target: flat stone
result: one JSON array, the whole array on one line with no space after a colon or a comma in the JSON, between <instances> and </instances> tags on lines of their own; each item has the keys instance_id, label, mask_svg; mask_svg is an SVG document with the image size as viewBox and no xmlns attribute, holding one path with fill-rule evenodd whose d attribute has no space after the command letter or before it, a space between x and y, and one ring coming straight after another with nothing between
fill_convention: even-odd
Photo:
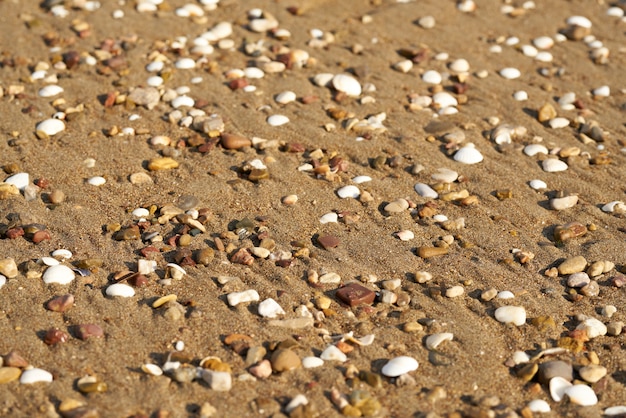
<instances>
[{"instance_id":1,"label":"flat stone","mask_svg":"<svg viewBox=\"0 0 626 418\"><path fill-rule=\"evenodd\" d=\"M560 275L568 275L584 271L588 264L586 259L582 256L574 256L576 257L571 257L562 262L558 267L558 271Z\"/></svg>"},{"instance_id":2,"label":"flat stone","mask_svg":"<svg viewBox=\"0 0 626 418\"><path fill-rule=\"evenodd\" d=\"M160 95L159 90L153 87L146 88L137 88L128 95L127 99L135 104L139 105L144 106L149 109L153 108L159 103L160 99Z\"/></svg>"},{"instance_id":3,"label":"flat stone","mask_svg":"<svg viewBox=\"0 0 626 418\"><path fill-rule=\"evenodd\" d=\"M376 295L373 291L359 284L360 283L353 282L337 290L336 295L341 301L352 307L362 304L371 304L374 302Z\"/></svg>"},{"instance_id":4,"label":"flat stone","mask_svg":"<svg viewBox=\"0 0 626 418\"><path fill-rule=\"evenodd\" d=\"M590 365L582 367L579 371L581 378L590 383L595 383L607 375L607 371L606 367L599 365L594 364L590 364Z\"/></svg>"},{"instance_id":5,"label":"flat stone","mask_svg":"<svg viewBox=\"0 0 626 418\"><path fill-rule=\"evenodd\" d=\"M80 339L84 341L91 338L101 338L105 335L101 327L95 324L82 324L77 327L76 332L76 336Z\"/></svg>"},{"instance_id":6,"label":"flat stone","mask_svg":"<svg viewBox=\"0 0 626 418\"><path fill-rule=\"evenodd\" d=\"M322 235L317 238L317 242L325 249L328 250L332 248L336 248L340 243L339 239L336 237L332 235Z\"/></svg>"},{"instance_id":7,"label":"flat stone","mask_svg":"<svg viewBox=\"0 0 626 418\"><path fill-rule=\"evenodd\" d=\"M572 365L566 362L559 360L554 360L543 363L539 366L538 375L538 379L540 383L544 384L548 384L551 379L555 377L560 377L566 380L571 382L573 379L573 369Z\"/></svg>"}]
</instances>

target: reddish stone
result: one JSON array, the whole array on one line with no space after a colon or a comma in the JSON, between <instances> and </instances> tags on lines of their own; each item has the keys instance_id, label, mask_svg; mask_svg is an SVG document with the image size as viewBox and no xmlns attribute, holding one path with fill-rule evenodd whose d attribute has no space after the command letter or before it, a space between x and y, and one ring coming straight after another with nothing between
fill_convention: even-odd
<instances>
[{"instance_id":1,"label":"reddish stone","mask_svg":"<svg viewBox=\"0 0 626 418\"><path fill-rule=\"evenodd\" d=\"M59 343L64 343L69 339L69 335L62 331L57 328L50 328L46 333L44 337L44 343L48 345L55 345Z\"/></svg>"},{"instance_id":2,"label":"reddish stone","mask_svg":"<svg viewBox=\"0 0 626 418\"><path fill-rule=\"evenodd\" d=\"M230 259L232 263L246 265L250 266L254 263L254 259L247 249L243 248L241 248L232 255Z\"/></svg>"},{"instance_id":3,"label":"reddish stone","mask_svg":"<svg viewBox=\"0 0 626 418\"><path fill-rule=\"evenodd\" d=\"M178 240L180 236L178 235L174 235L167 240L167 244L172 247L176 247L177 245Z\"/></svg>"},{"instance_id":4,"label":"reddish stone","mask_svg":"<svg viewBox=\"0 0 626 418\"><path fill-rule=\"evenodd\" d=\"M325 235L323 236L319 236L317 239L318 243L325 249L328 250L332 248L334 248L338 246L340 242L338 238L334 236L330 235Z\"/></svg>"},{"instance_id":5,"label":"reddish stone","mask_svg":"<svg viewBox=\"0 0 626 418\"><path fill-rule=\"evenodd\" d=\"M465 83L455 83L453 86L453 91L457 94L464 94L468 89L468 85Z\"/></svg>"},{"instance_id":6,"label":"reddish stone","mask_svg":"<svg viewBox=\"0 0 626 418\"><path fill-rule=\"evenodd\" d=\"M304 144L300 143L287 143L285 146L285 151L291 153L302 153L306 151L306 148Z\"/></svg>"},{"instance_id":7,"label":"reddish stone","mask_svg":"<svg viewBox=\"0 0 626 418\"><path fill-rule=\"evenodd\" d=\"M284 260L280 260L276 261L276 265L283 268L287 268L290 267L293 261L292 259L282 259Z\"/></svg>"},{"instance_id":8,"label":"reddish stone","mask_svg":"<svg viewBox=\"0 0 626 418\"><path fill-rule=\"evenodd\" d=\"M153 246L149 246L145 247L140 250L139 251L142 256L146 258L151 259L154 254L156 254L160 253L159 249Z\"/></svg>"},{"instance_id":9,"label":"reddish stone","mask_svg":"<svg viewBox=\"0 0 626 418\"><path fill-rule=\"evenodd\" d=\"M196 263L191 256L185 256L178 264L181 266L195 266L196 264Z\"/></svg>"},{"instance_id":10,"label":"reddish stone","mask_svg":"<svg viewBox=\"0 0 626 418\"><path fill-rule=\"evenodd\" d=\"M46 308L51 311L58 312L64 312L70 309L74 304L75 300L73 294L66 294L64 295L55 297L46 304Z\"/></svg>"},{"instance_id":11,"label":"reddish stone","mask_svg":"<svg viewBox=\"0 0 626 418\"><path fill-rule=\"evenodd\" d=\"M15 227L17 228L12 228L8 230L7 229L6 236L7 238L12 239L16 239L24 235L24 229L20 227Z\"/></svg>"},{"instance_id":12,"label":"reddish stone","mask_svg":"<svg viewBox=\"0 0 626 418\"><path fill-rule=\"evenodd\" d=\"M8 354L4 356L4 366L9 367L26 368L29 364L17 351L13 350L8 353Z\"/></svg>"},{"instance_id":13,"label":"reddish stone","mask_svg":"<svg viewBox=\"0 0 626 418\"><path fill-rule=\"evenodd\" d=\"M36 232L35 232L32 237L32 242L36 244L37 244L45 240L50 240L51 238L49 231L45 230L41 230Z\"/></svg>"},{"instance_id":14,"label":"reddish stone","mask_svg":"<svg viewBox=\"0 0 626 418\"><path fill-rule=\"evenodd\" d=\"M137 273L128 278L127 281L131 286L138 287L146 286L148 283L148 279L142 274Z\"/></svg>"},{"instance_id":15,"label":"reddish stone","mask_svg":"<svg viewBox=\"0 0 626 418\"><path fill-rule=\"evenodd\" d=\"M319 97L314 95L306 95L301 98L301 102L304 104L310 104L319 101Z\"/></svg>"},{"instance_id":16,"label":"reddish stone","mask_svg":"<svg viewBox=\"0 0 626 418\"><path fill-rule=\"evenodd\" d=\"M67 69L71 70L72 69L78 65L80 61L80 54L76 51L71 51L64 53L62 57Z\"/></svg>"},{"instance_id":17,"label":"reddish stone","mask_svg":"<svg viewBox=\"0 0 626 418\"><path fill-rule=\"evenodd\" d=\"M105 335L101 327L95 324L82 324L76 327L76 337L84 341L90 338L101 338Z\"/></svg>"},{"instance_id":18,"label":"reddish stone","mask_svg":"<svg viewBox=\"0 0 626 418\"><path fill-rule=\"evenodd\" d=\"M336 295L341 301L352 307L363 304L372 304L374 301L376 296L375 292L359 284L360 283L353 282L337 290Z\"/></svg>"},{"instance_id":19,"label":"reddish stone","mask_svg":"<svg viewBox=\"0 0 626 418\"><path fill-rule=\"evenodd\" d=\"M105 108L109 108L111 107L115 104L117 96L118 96L118 92L109 92L107 94L103 104Z\"/></svg>"},{"instance_id":20,"label":"reddish stone","mask_svg":"<svg viewBox=\"0 0 626 418\"><path fill-rule=\"evenodd\" d=\"M244 78L238 78L231 81L230 81L228 85L231 90L236 90L241 89L249 85L248 81Z\"/></svg>"},{"instance_id":21,"label":"reddish stone","mask_svg":"<svg viewBox=\"0 0 626 418\"><path fill-rule=\"evenodd\" d=\"M34 182L34 184L38 186L39 188L44 189L48 188L50 186L50 182L48 179L41 177L43 178L36 179Z\"/></svg>"}]
</instances>

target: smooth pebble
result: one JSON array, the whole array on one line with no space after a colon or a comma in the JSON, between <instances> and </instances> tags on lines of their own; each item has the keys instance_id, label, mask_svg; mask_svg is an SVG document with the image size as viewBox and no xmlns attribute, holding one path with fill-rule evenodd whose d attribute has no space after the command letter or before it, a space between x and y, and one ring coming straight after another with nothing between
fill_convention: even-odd
<instances>
[{"instance_id":1,"label":"smooth pebble","mask_svg":"<svg viewBox=\"0 0 626 418\"><path fill-rule=\"evenodd\" d=\"M302 358L302 364L303 368L314 368L322 366L324 364L324 360L318 357L310 356Z\"/></svg>"},{"instance_id":2,"label":"smooth pebble","mask_svg":"<svg viewBox=\"0 0 626 418\"><path fill-rule=\"evenodd\" d=\"M568 165L563 161L558 159L553 158L549 158L542 161L542 167L545 172L560 172L565 171L568 169Z\"/></svg>"},{"instance_id":3,"label":"smooth pebble","mask_svg":"<svg viewBox=\"0 0 626 418\"><path fill-rule=\"evenodd\" d=\"M457 73L466 73L470 70L470 66L467 60L461 58L454 61L449 65L449 69L454 72Z\"/></svg>"},{"instance_id":4,"label":"smooth pebble","mask_svg":"<svg viewBox=\"0 0 626 418\"><path fill-rule=\"evenodd\" d=\"M441 343L445 341L453 341L453 333L443 332L445 333L439 333L428 336L425 341L426 348L429 350L436 350Z\"/></svg>"},{"instance_id":5,"label":"smooth pebble","mask_svg":"<svg viewBox=\"0 0 626 418\"><path fill-rule=\"evenodd\" d=\"M94 186L101 186L105 184L106 183L106 179L104 177L100 176L96 176L89 178L87 181L88 184Z\"/></svg>"},{"instance_id":6,"label":"smooth pebble","mask_svg":"<svg viewBox=\"0 0 626 418\"><path fill-rule=\"evenodd\" d=\"M538 179L534 179L529 182L529 186L533 189L536 190L540 190L547 189L547 184L543 181Z\"/></svg>"},{"instance_id":7,"label":"smooth pebble","mask_svg":"<svg viewBox=\"0 0 626 418\"><path fill-rule=\"evenodd\" d=\"M549 153L548 148L541 144L529 144L524 147L524 148L523 152L528 156L534 156L541 153L541 154L545 154L547 155Z\"/></svg>"},{"instance_id":8,"label":"smooth pebble","mask_svg":"<svg viewBox=\"0 0 626 418\"><path fill-rule=\"evenodd\" d=\"M513 95L514 99L517 101L524 101L528 100L529 97L527 92L522 90L518 91L516 91Z\"/></svg>"},{"instance_id":9,"label":"smooth pebble","mask_svg":"<svg viewBox=\"0 0 626 418\"><path fill-rule=\"evenodd\" d=\"M135 290L131 286L124 283L116 283L109 286L106 290L106 294L111 297L131 297L135 295Z\"/></svg>"},{"instance_id":10,"label":"smooth pebble","mask_svg":"<svg viewBox=\"0 0 626 418\"><path fill-rule=\"evenodd\" d=\"M553 129L559 129L563 128L568 127L570 123L568 119L563 117L557 117L552 119L548 122L549 126Z\"/></svg>"},{"instance_id":11,"label":"smooth pebble","mask_svg":"<svg viewBox=\"0 0 626 418\"><path fill-rule=\"evenodd\" d=\"M336 74L332 79L332 83L334 88L339 91L344 93L352 97L357 97L361 94L362 90L361 84L353 77L349 75L345 74Z\"/></svg>"},{"instance_id":12,"label":"smooth pebble","mask_svg":"<svg viewBox=\"0 0 626 418\"><path fill-rule=\"evenodd\" d=\"M571 386L565 389L564 393L569 399L571 403L583 406L592 406L597 404L598 400L597 396L591 387L583 384L579 384Z\"/></svg>"},{"instance_id":13,"label":"smooth pebble","mask_svg":"<svg viewBox=\"0 0 626 418\"><path fill-rule=\"evenodd\" d=\"M263 317L270 318L275 318L280 315L284 315L286 313L281 306L272 298L269 298L259 303L258 308L258 314Z\"/></svg>"},{"instance_id":14,"label":"smooth pebble","mask_svg":"<svg viewBox=\"0 0 626 418\"><path fill-rule=\"evenodd\" d=\"M517 326L525 325L526 319L526 312L524 307L516 306L505 306L498 308L495 312L495 317L499 322L504 323L512 323Z\"/></svg>"},{"instance_id":15,"label":"smooth pebble","mask_svg":"<svg viewBox=\"0 0 626 418\"><path fill-rule=\"evenodd\" d=\"M593 339L597 337L606 335L608 330L606 325L601 321L595 318L587 318L579 324L576 328L578 330L583 330L586 332L588 339Z\"/></svg>"},{"instance_id":16,"label":"smooth pebble","mask_svg":"<svg viewBox=\"0 0 626 418\"><path fill-rule=\"evenodd\" d=\"M47 85L39 90L38 95L45 98L52 97L62 93L64 90L63 88L57 85Z\"/></svg>"},{"instance_id":17,"label":"smooth pebble","mask_svg":"<svg viewBox=\"0 0 626 418\"><path fill-rule=\"evenodd\" d=\"M282 104L287 104L292 102L296 100L296 95L297 94L292 91L285 91L276 95L275 100L277 103Z\"/></svg>"},{"instance_id":18,"label":"smooth pebble","mask_svg":"<svg viewBox=\"0 0 626 418\"><path fill-rule=\"evenodd\" d=\"M417 370L419 364L414 358L407 356L400 356L389 360L381 370L382 374L388 377L397 377L415 370Z\"/></svg>"},{"instance_id":19,"label":"smooth pebble","mask_svg":"<svg viewBox=\"0 0 626 418\"><path fill-rule=\"evenodd\" d=\"M422 197L436 199L438 198L438 193L428 185L423 183L417 183L414 187L415 191Z\"/></svg>"},{"instance_id":20,"label":"smooth pebble","mask_svg":"<svg viewBox=\"0 0 626 418\"><path fill-rule=\"evenodd\" d=\"M32 384L41 382L50 383L53 381L53 377L51 373L45 370L38 368L34 368L23 371L20 377L20 384Z\"/></svg>"},{"instance_id":21,"label":"smooth pebble","mask_svg":"<svg viewBox=\"0 0 626 418\"><path fill-rule=\"evenodd\" d=\"M330 345L320 354L320 358L324 361L333 361L344 362L348 360L346 354L341 351L336 345Z\"/></svg>"},{"instance_id":22,"label":"smooth pebble","mask_svg":"<svg viewBox=\"0 0 626 418\"><path fill-rule=\"evenodd\" d=\"M353 185L348 185L338 189L336 193L341 198L352 198L356 199L360 196L361 192L360 192L359 188Z\"/></svg>"},{"instance_id":23,"label":"smooth pebble","mask_svg":"<svg viewBox=\"0 0 626 418\"><path fill-rule=\"evenodd\" d=\"M329 212L321 217L319 220L321 224L333 223L337 223L338 221L338 217L337 213L333 212Z\"/></svg>"},{"instance_id":24,"label":"smooth pebble","mask_svg":"<svg viewBox=\"0 0 626 418\"><path fill-rule=\"evenodd\" d=\"M510 67L500 69L499 73L503 78L508 79L516 79L520 77L521 73L518 69Z\"/></svg>"},{"instance_id":25,"label":"smooth pebble","mask_svg":"<svg viewBox=\"0 0 626 418\"><path fill-rule=\"evenodd\" d=\"M592 22L587 18L583 16L575 15L574 16L570 16L565 22L569 25L579 26L585 28L591 28L592 26Z\"/></svg>"},{"instance_id":26,"label":"smooth pebble","mask_svg":"<svg viewBox=\"0 0 626 418\"><path fill-rule=\"evenodd\" d=\"M232 292L227 295L227 300L230 306L235 306L241 303L251 302L258 301L260 297L257 291L253 289L250 289L245 291L239 292Z\"/></svg>"},{"instance_id":27,"label":"smooth pebble","mask_svg":"<svg viewBox=\"0 0 626 418\"><path fill-rule=\"evenodd\" d=\"M4 275L0 275L0 289L5 285L7 280L5 276Z\"/></svg>"},{"instance_id":28,"label":"smooth pebble","mask_svg":"<svg viewBox=\"0 0 626 418\"><path fill-rule=\"evenodd\" d=\"M353 178L352 177L352 182L356 184L359 184L371 181L373 179L369 176L363 175L361 175Z\"/></svg>"},{"instance_id":29,"label":"smooth pebble","mask_svg":"<svg viewBox=\"0 0 626 418\"><path fill-rule=\"evenodd\" d=\"M277 115L272 115L267 118L267 123L271 126L275 127L284 125L288 123L289 123L289 119L287 116L276 114Z\"/></svg>"},{"instance_id":30,"label":"smooth pebble","mask_svg":"<svg viewBox=\"0 0 626 418\"><path fill-rule=\"evenodd\" d=\"M422 76L422 80L427 83L430 84L436 85L441 83L442 81L442 77L440 73L434 70L430 70L425 72Z\"/></svg>"},{"instance_id":31,"label":"smooth pebble","mask_svg":"<svg viewBox=\"0 0 626 418\"><path fill-rule=\"evenodd\" d=\"M610 87L606 85L599 87L592 90L592 94L595 96L600 97L606 97L610 96Z\"/></svg>"},{"instance_id":32,"label":"smooth pebble","mask_svg":"<svg viewBox=\"0 0 626 418\"><path fill-rule=\"evenodd\" d=\"M4 183L11 184L15 186L18 190L23 191L28 186L30 182L29 178L29 174L24 172L16 173L5 179Z\"/></svg>"},{"instance_id":33,"label":"smooth pebble","mask_svg":"<svg viewBox=\"0 0 626 418\"><path fill-rule=\"evenodd\" d=\"M36 131L41 132L48 136L52 136L57 134L65 130L65 123L59 119L51 118L43 121L36 125Z\"/></svg>"}]
</instances>

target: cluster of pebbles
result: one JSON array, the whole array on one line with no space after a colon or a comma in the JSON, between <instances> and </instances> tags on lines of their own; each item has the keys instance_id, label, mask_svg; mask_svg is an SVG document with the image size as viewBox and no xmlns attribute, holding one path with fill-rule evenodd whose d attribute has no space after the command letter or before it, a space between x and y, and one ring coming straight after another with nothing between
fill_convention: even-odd
<instances>
[{"instance_id":1,"label":"cluster of pebbles","mask_svg":"<svg viewBox=\"0 0 626 418\"><path fill-rule=\"evenodd\" d=\"M9 128L8 142L16 150L29 141L41 143L102 136L110 141L143 141L148 156L123 178L97 172L96 159L84 160L84 169L90 174L79 181L92 194L105 193L109 186L158 187L194 164L220 156L230 159L231 168L215 169L207 184L227 169L237 178L228 181L234 187L253 187L260 195L268 183L285 188L269 210L281 217L306 205L316 214L310 225L302 225L299 237L285 237L269 215L248 206L227 220L220 214L236 205L225 201L203 202L202 192L165 201L147 196L126 208L123 217L102 221L99 243L119 251L119 260L103 256L76 257L63 243L70 234L13 210L42 204L52 214L70 206L64 191L33 170L22 170L16 161L3 161L0 205L4 218L0 224L0 299L6 301L20 290L26 280L55 294L37 302L51 319L43 329L31 330L51 353L108 342L114 333L110 319L82 321L73 312L88 312L93 301L76 287L99 288L98 300L146 320L173 324L180 335L200 318L214 322L196 301L209 299L231 315L240 315L263 328L219 329L220 341L192 354L183 337L143 349L144 361L124 364L124 370L59 371L53 356L30 358L19 339L7 334L0 345L0 390L19 390L16 385L66 385L70 394L38 408L49 416L104 417L123 413L110 411L99 401L114 391L112 374L132 374L136 385L163 383L195 392L197 386L213 393L197 407L197 416L229 416L223 391L234 396L295 379L290 393L272 393L275 416L401 416L404 412L450 417L537 416L555 410L575 415L586 407L598 415L626 415L623 355L617 362L600 346L624 347L624 315L618 302L604 303L604 294L621 303L626 285L624 254L585 254L602 232L592 220L622 221L626 215L626 184L615 184L613 195L591 202L596 195L587 187L564 189L567 175L587 178L589 170L609 170L623 183L626 143L614 125L604 128L593 110L596 102L615 106L614 94L625 87L587 79L586 91L558 90L539 102L522 88L539 82L536 78L567 80L563 45L580 43L591 65L611 70L611 46L593 35L596 22L624 25L624 5L621 1L591 19L577 14L555 22L552 31L524 39L509 34L485 39L493 59L489 67L438 49L439 45L395 45L385 64L386 77L371 76L367 68L322 59L341 43L345 33L309 27L303 40L298 19L307 15L306 7L287 6L282 20L263 8L252 8L230 21L211 17L225 7L219 0L188 2L142 0L110 7L95 1L43 1L40 12L22 14L26 29L35 30L45 18L67 25L78 40L93 38L107 10L115 22L137 13L156 22L165 16L179 19L178 32L145 42L132 34L92 41L88 47L49 31L41 40L49 56L28 63L28 80L2 77L1 100L35 102L21 111L36 118L29 133ZM500 387L479 398L470 388L446 388L454 379L440 376L459 352L470 346L466 330L461 330L440 307L428 312L429 300L441 305L466 304L481 315L479 327L492 327L513 347L508 358L488 360L506 366L525 402L514 404ZM498 263L519 273L528 283L511 283L509 289L490 286L489 278L473 278L454 269L460 254L472 263L484 255L472 250L484 244L472 242L472 230L502 219L483 208L515 202L522 195L553 222L548 231L510 231L522 248L507 248ZM379 273L375 262L362 266L366 273L343 268L351 233L366 219L405 252L390 256L411 260L412 270ZM413 135L398 131L392 121L401 111L426 121L419 146L438 147L435 159L407 157L387 149L364 162L355 149L373 149L372 144ZM457 123L474 104L485 100L481 83L498 83L510 88L507 106L532 106L524 109L527 120L509 120L511 113L482 115L483 121ZM88 75L119 80L99 92L97 107L108 115L104 128L84 128L94 105L76 101L67 79ZM498 170L494 164L501 157L531 168L532 178L502 180L485 194L480 173ZM199 93L207 78L218 80L224 94L236 95L242 114L259 116L252 122ZM540 314L530 295L560 295L571 306L567 319ZM412 28L423 32L449 29L438 16L413 16L418 10L405 1L392 2L397 7L406 7ZM505 2L497 12L513 20L532 18L538 7L532 2ZM323 122L317 133L333 142L297 137L310 111ZM256 275L299 276L300 284L270 284L250 278ZM457 1L461 21L479 16L482 9L472 1ZM357 57L376 49L379 38L344 48ZM201 278L216 286L191 297L185 286ZM350 18L351 25L368 27L377 20L373 13ZM524 248L548 235L550 252ZM255 399L256 414L263 415L273 404L264 398ZM140 68L128 56L136 48L146 49ZM392 77L412 87L393 91L384 82ZM320 391L315 382L331 372L337 379ZM317 204L311 193L325 193L333 208ZM365 247L380 247L373 230ZM309 291L287 300L293 286ZM422 373L438 374L437 383L424 381ZM298 90L289 78L309 79ZM289 178L281 178L281 163L289 167ZM379 105L394 96L396 108ZM403 391L391 404L387 392ZM444 407L445 400L457 402L454 411ZM20 65L3 60L2 70ZM397 330L408 345L393 340ZM543 91L553 91L550 81L544 81ZM167 417L166 406L154 413ZM142 119L161 122L141 126Z\"/></svg>"}]
</instances>

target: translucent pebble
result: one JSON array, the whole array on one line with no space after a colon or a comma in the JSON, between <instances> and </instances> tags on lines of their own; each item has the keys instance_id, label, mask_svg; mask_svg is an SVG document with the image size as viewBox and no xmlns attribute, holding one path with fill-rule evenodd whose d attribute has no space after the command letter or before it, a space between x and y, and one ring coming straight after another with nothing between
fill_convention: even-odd
<instances>
[{"instance_id":1,"label":"translucent pebble","mask_svg":"<svg viewBox=\"0 0 626 418\"><path fill-rule=\"evenodd\" d=\"M267 123L271 126L275 127L284 125L288 123L289 123L289 118L286 116L276 114L278 115L272 115L267 118Z\"/></svg>"},{"instance_id":2,"label":"translucent pebble","mask_svg":"<svg viewBox=\"0 0 626 418\"><path fill-rule=\"evenodd\" d=\"M50 284L54 283L63 285L68 284L74 280L75 276L74 272L68 267L64 265L55 265L47 268L43 275L43 280L45 284Z\"/></svg>"},{"instance_id":3,"label":"translucent pebble","mask_svg":"<svg viewBox=\"0 0 626 418\"><path fill-rule=\"evenodd\" d=\"M453 159L458 162L469 165L478 163L482 161L483 157L481 153L473 146L468 145L461 148L454 154Z\"/></svg>"},{"instance_id":4,"label":"translucent pebble","mask_svg":"<svg viewBox=\"0 0 626 418\"><path fill-rule=\"evenodd\" d=\"M359 188L353 185L347 185L337 190L337 195L341 198L352 198L356 199L360 196L360 192Z\"/></svg>"},{"instance_id":5,"label":"translucent pebble","mask_svg":"<svg viewBox=\"0 0 626 418\"><path fill-rule=\"evenodd\" d=\"M513 95L514 99L517 101L524 101L528 100L528 94L526 91L520 90L521 91L516 91Z\"/></svg>"},{"instance_id":6,"label":"translucent pebble","mask_svg":"<svg viewBox=\"0 0 626 418\"><path fill-rule=\"evenodd\" d=\"M63 88L57 85L49 85L44 87L39 90L38 95L45 98L52 97L62 93L64 90Z\"/></svg>"},{"instance_id":7,"label":"translucent pebble","mask_svg":"<svg viewBox=\"0 0 626 418\"><path fill-rule=\"evenodd\" d=\"M338 217L337 213L333 212L329 212L321 217L319 220L321 224L333 223L337 223L338 221Z\"/></svg>"},{"instance_id":8,"label":"translucent pebble","mask_svg":"<svg viewBox=\"0 0 626 418\"><path fill-rule=\"evenodd\" d=\"M51 373L45 370L38 368L31 368L33 369L24 370L20 377L20 384L32 384L42 382L46 383L50 383L53 381L53 377Z\"/></svg>"},{"instance_id":9,"label":"translucent pebble","mask_svg":"<svg viewBox=\"0 0 626 418\"><path fill-rule=\"evenodd\" d=\"M281 306L272 298L268 298L260 303L258 307L258 314L263 317L270 318L275 318L279 315L283 315L286 313Z\"/></svg>"},{"instance_id":10,"label":"translucent pebble","mask_svg":"<svg viewBox=\"0 0 626 418\"><path fill-rule=\"evenodd\" d=\"M400 356L389 360L381 370L382 374L388 377L397 377L415 370L417 370L419 364L414 358L406 356Z\"/></svg>"},{"instance_id":11,"label":"translucent pebble","mask_svg":"<svg viewBox=\"0 0 626 418\"><path fill-rule=\"evenodd\" d=\"M362 90L360 83L353 77L349 75L345 74L336 74L332 79L332 83L334 88L339 91L345 93L349 96L353 97L357 97L361 94Z\"/></svg>"},{"instance_id":12,"label":"translucent pebble","mask_svg":"<svg viewBox=\"0 0 626 418\"><path fill-rule=\"evenodd\" d=\"M174 66L178 69L191 69L195 68L196 64L195 60L191 58L182 58L178 60L177 60Z\"/></svg>"},{"instance_id":13,"label":"translucent pebble","mask_svg":"<svg viewBox=\"0 0 626 418\"><path fill-rule=\"evenodd\" d=\"M131 286L124 283L116 283L109 286L106 290L106 294L111 297L131 297L135 295L135 290Z\"/></svg>"},{"instance_id":14,"label":"translucent pebble","mask_svg":"<svg viewBox=\"0 0 626 418\"><path fill-rule=\"evenodd\" d=\"M276 95L275 100L277 103L282 104L287 104L292 102L296 100L296 95L297 94L292 91L285 91Z\"/></svg>"},{"instance_id":15,"label":"translucent pebble","mask_svg":"<svg viewBox=\"0 0 626 418\"><path fill-rule=\"evenodd\" d=\"M105 184L106 183L106 179L104 177L100 176L96 176L89 178L87 181L88 184L94 186L101 186Z\"/></svg>"},{"instance_id":16,"label":"translucent pebble","mask_svg":"<svg viewBox=\"0 0 626 418\"><path fill-rule=\"evenodd\" d=\"M521 73L518 69L510 67L506 67L508 68L500 69L499 73L503 78L508 79L516 79L520 77Z\"/></svg>"},{"instance_id":17,"label":"translucent pebble","mask_svg":"<svg viewBox=\"0 0 626 418\"><path fill-rule=\"evenodd\" d=\"M330 345L320 354L320 358L324 361L333 361L344 362L348 360L346 354L341 351L336 345Z\"/></svg>"},{"instance_id":18,"label":"translucent pebble","mask_svg":"<svg viewBox=\"0 0 626 418\"><path fill-rule=\"evenodd\" d=\"M511 323L517 326L525 325L526 319L526 313L525 308L517 306L505 306L498 308L495 312L495 317L499 322L504 323Z\"/></svg>"},{"instance_id":19,"label":"translucent pebble","mask_svg":"<svg viewBox=\"0 0 626 418\"><path fill-rule=\"evenodd\" d=\"M39 123L36 127L36 131L41 132L48 136L52 136L57 134L65 129L65 124L62 120L51 118L52 119L47 119Z\"/></svg>"},{"instance_id":20,"label":"translucent pebble","mask_svg":"<svg viewBox=\"0 0 626 418\"><path fill-rule=\"evenodd\" d=\"M442 77L440 73L434 70L430 70L425 72L422 76L422 80L427 83L436 85L441 83L442 81Z\"/></svg>"},{"instance_id":21,"label":"translucent pebble","mask_svg":"<svg viewBox=\"0 0 626 418\"><path fill-rule=\"evenodd\" d=\"M551 411L550 405L544 400L538 399L536 399L528 403L528 408L534 413L547 413Z\"/></svg>"},{"instance_id":22,"label":"translucent pebble","mask_svg":"<svg viewBox=\"0 0 626 418\"><path fill-rule=\"evenodd\" d=\"M309 356L302 358L302 364L303 368L307 369L310 368L314 368L322 366L324 364L324 360L318 357Z\"/></svg>"},{"instance_id":23,"label":"translucent pebble","mask_svg":"<svg viewBox=\"0 0 626 418\"><path fill-rule=\"evenodd\" d=\"M414 187L415 191L421 196L427 198L437 199L438 197L438 193L428 185L423 183L417 183Z\"/></svg>"},{"instance_id":24,"label":"translucent pebble","mask_svg":"<svg viewBox=\"0 0 626 418\"><path fill-rule=\"evenodd\" d=\"M534 179L529 182L529 186L535 190L542 190L547 189L547 184L543 181L538 179Z\"/></svg>"}]
</instances>

